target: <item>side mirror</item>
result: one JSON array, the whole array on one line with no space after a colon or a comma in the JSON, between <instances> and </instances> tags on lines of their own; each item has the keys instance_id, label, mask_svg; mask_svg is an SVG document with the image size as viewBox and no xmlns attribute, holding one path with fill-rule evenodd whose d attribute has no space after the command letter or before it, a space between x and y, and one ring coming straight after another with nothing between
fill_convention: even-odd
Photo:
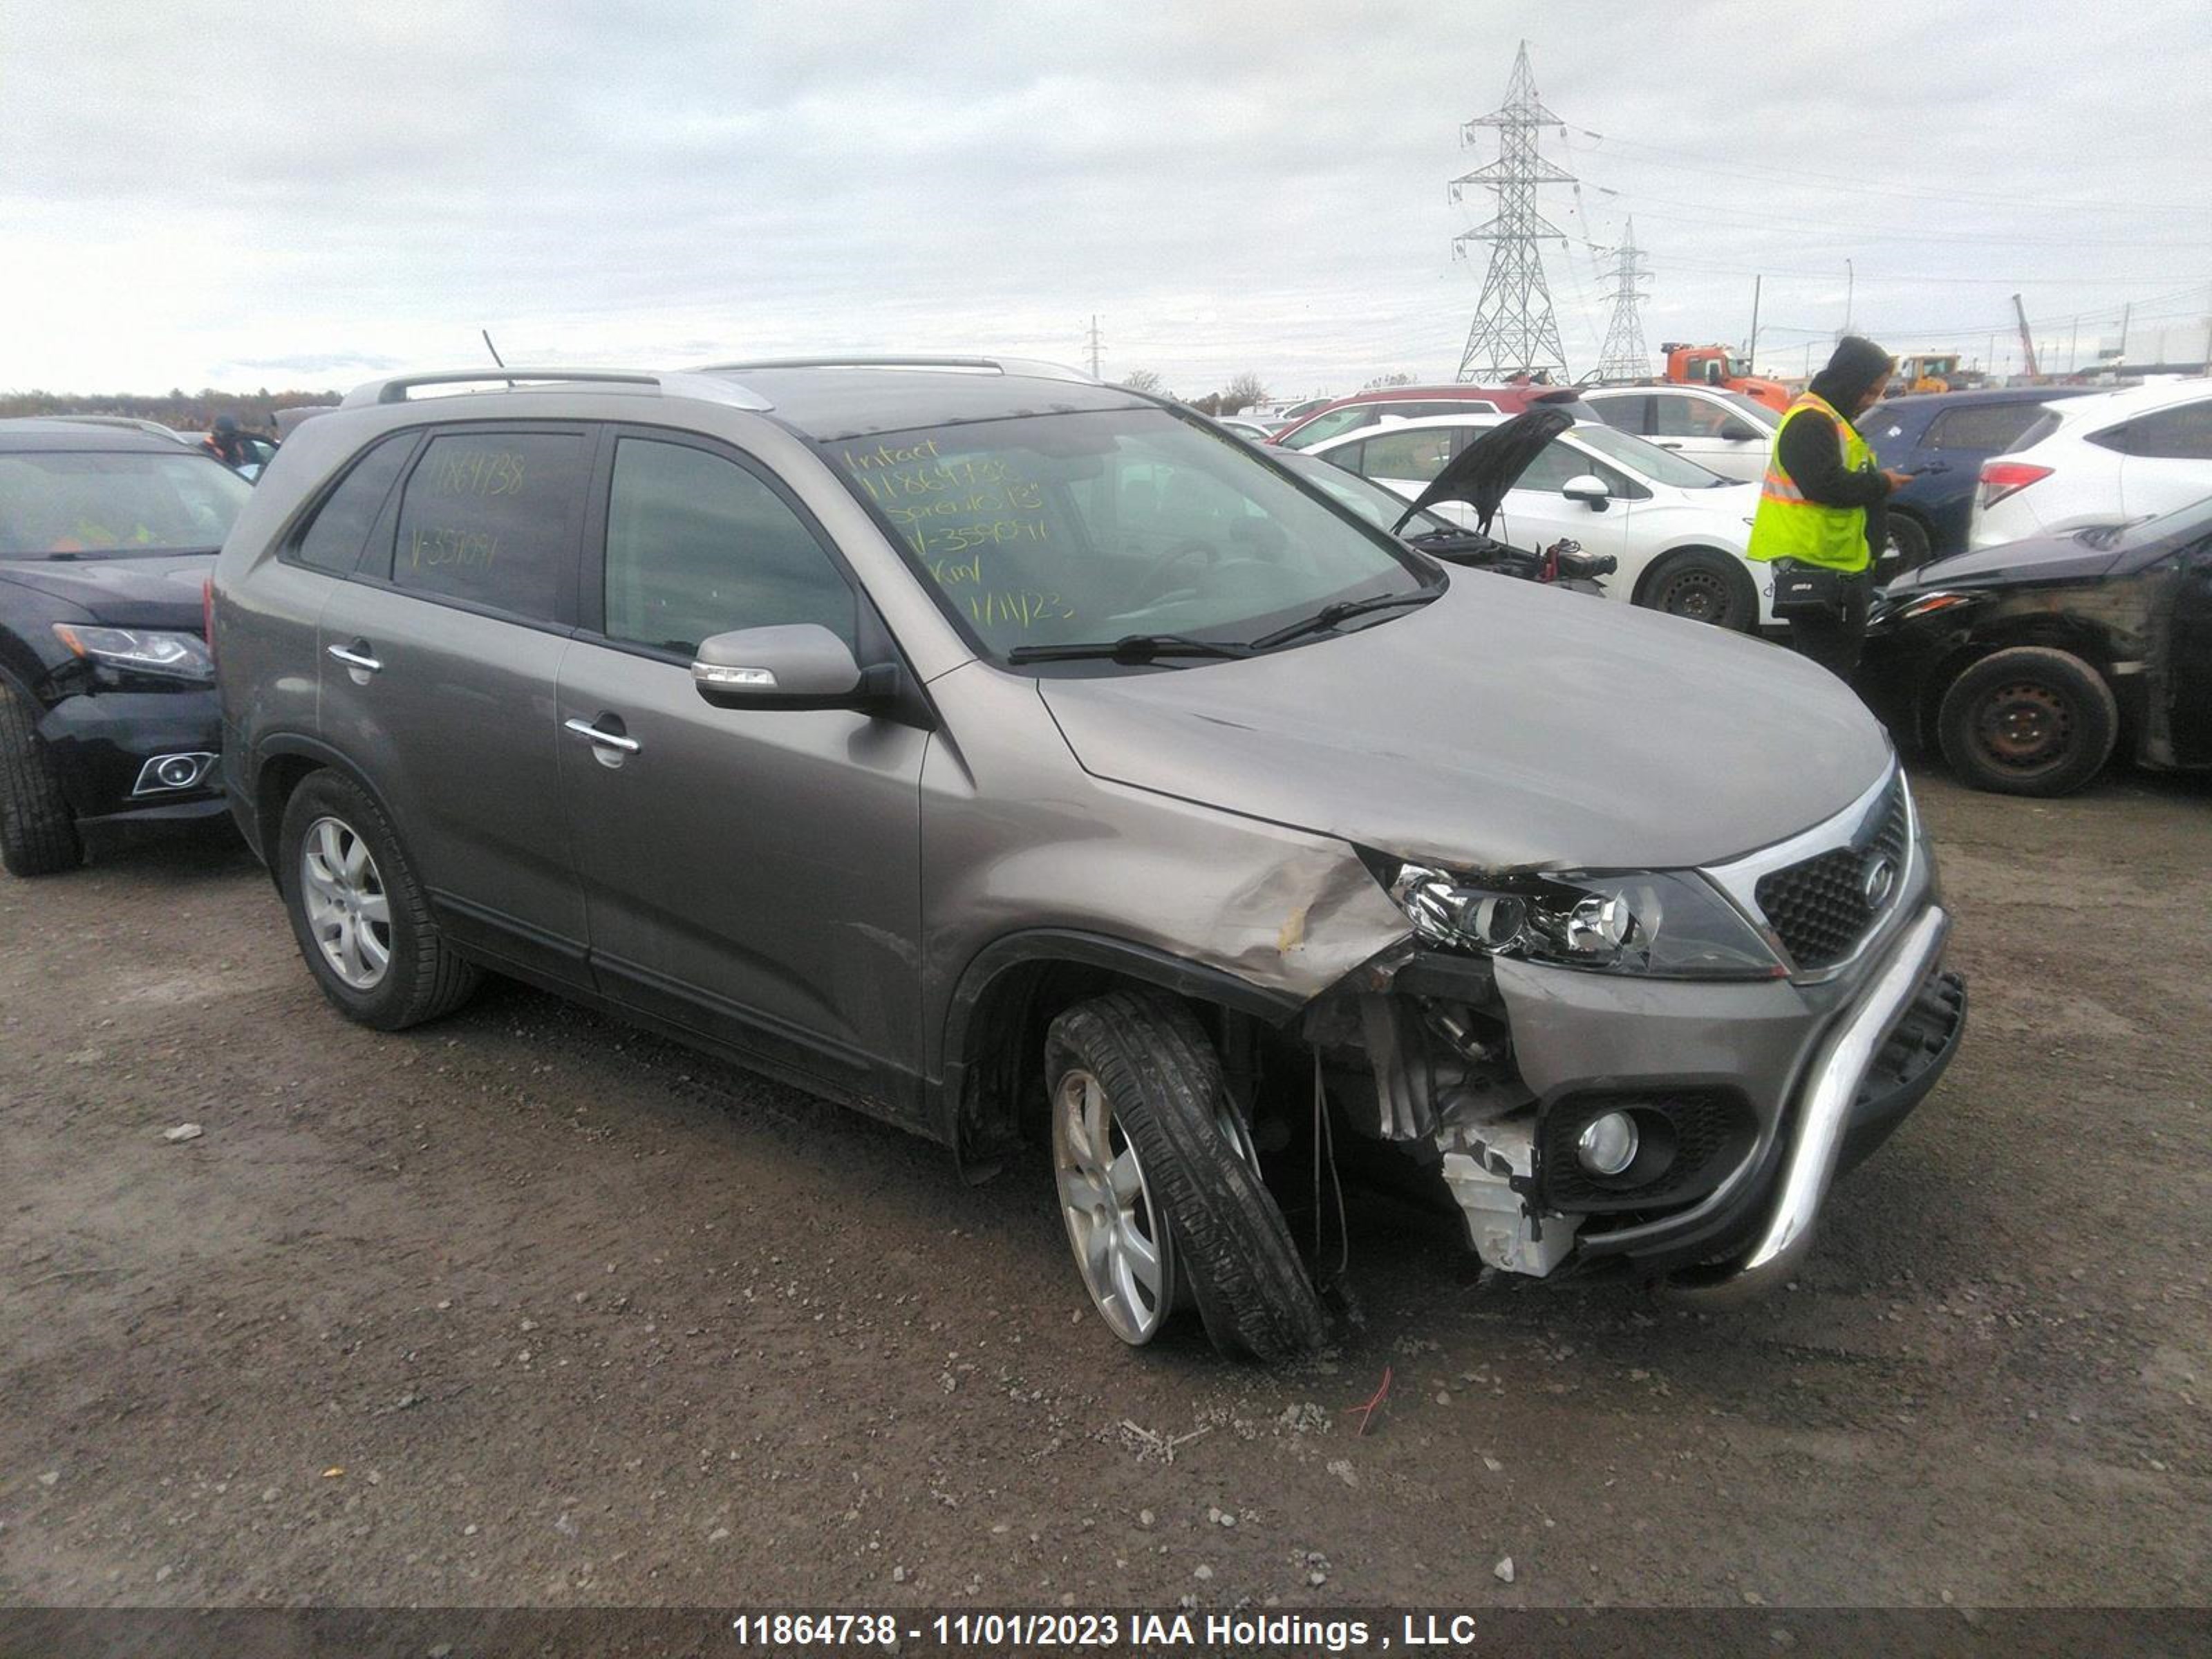
<instances>
[{"instance_id":1,"label":"side mirror","mask_svg":"<svg viewBox=\"0 0 2212 1659\"><path fill-rule=\"evenodd\" d=\"M698 694L711 705L723 708L866 709L888 702L894 669L862 671L848 645L828 629L815 623L738 629L713 636L698 646L691 670Z\"/></svg>"},{"instance_id":2,"label":"side mirror","mask_svg":"<svg viewBox=\"0 0 2212 1659\"><path fill-rule=\"evenodd\" d=\"M1609 491L1602 481L1595 475L1581 474L1569 479L1561 486L1560 494L1566 498L1584 502L1594 511L1604 511L1609 501Z\"/></svg>"}]
</instances>

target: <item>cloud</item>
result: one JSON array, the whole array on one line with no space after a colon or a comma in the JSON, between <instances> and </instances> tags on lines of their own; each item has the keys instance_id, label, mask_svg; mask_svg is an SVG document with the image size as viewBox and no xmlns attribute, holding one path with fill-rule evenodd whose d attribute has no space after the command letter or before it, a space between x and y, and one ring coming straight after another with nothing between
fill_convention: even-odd
<instances>
[{"instance_id":1,"label":"cloud","mask_svg":"<svg viewBox=\"0 0 2212 1659\"><path fill-rule=\"evenodd\" d=\"M49 7L0 0L0 221L10 228L0 291L14 337L0 378L51 386L203 385L225 373L313 380L401 362L476 361L488 325L507 355L652 362L836 349L995 349L1075 361L1097 313L1110 373L1148 366L1194 393L1254 368L1282 392L1347 386L1388 368L1449 376L1480 290L1481 261L1454 262L1450 238L1487 212L1481 192L1452 207L1444 183L1488 158L1457 146L1459 123L1496 105L1522 33L1547 101L1571 131L1542 141L1581 182L1544 191L1545 211L1577 240L1545 253L1571 361L1589 367L1605 328L1602 255L1632 212L1656 274L1646 332L1741 339L1753 271L1764 271L1763 341L1808 342L1842 321L1844 258L1854 262L1854 318L1892 343L1978 346L2019 286L2039 319L2111 311L2132 298L2183 319L2210 307L2212 140L2194 112L2212 23L2198 3L2141 3L2088 30L2063 0L1940 9L1877 6L1776 15L1768 5L1481 4L997 4L442 3L230 12L210 7L88 7L55 29Z\"/></svg>"}]
</instances>

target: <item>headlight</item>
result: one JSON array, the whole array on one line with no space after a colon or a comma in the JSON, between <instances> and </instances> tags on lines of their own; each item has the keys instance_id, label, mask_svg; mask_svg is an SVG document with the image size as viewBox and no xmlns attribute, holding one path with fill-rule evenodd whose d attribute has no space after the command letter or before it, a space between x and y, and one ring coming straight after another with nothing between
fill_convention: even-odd
<instances>
[{"instance_id":1,"label":"headlight","mask_svg":"<svg viewBox=\"0 0 2212 1659\"><path fill-rule=\"evenodd\" d=\"M1431 866L1378 860L1377 873L1421 939L1448 950L1513 957L1591 970L1663 977L1765 979L1786 977L1787 970L1747 921L1701 877L1674 872L1498 878L1472 882Z\"/></svg>"},{"instance_id":2,"label":"headlight","mask_svg":"<svg viewBox=\"0 0 2212 1659\"><path fill-rule=\"evenodd\" d=\"M64 645L81 659L127 672L203 683L214 680L214 664L204 644L198 636L185 633L122 629L111 627L55 623L52 630Z\"/></svg>"},{"instance_id":3,"label":"headlight","mask_svg":"<svg viewBox=\"0 0 2212 1659\"><path fill-rule=\"evenodd\" d=\"M1902 623L1943 611L1970 605L1987 596L1982 594L1936 589L1925 591L1911 588L1899 589L1893 585L1877 604L1869 619L1870 623L1878 620L1885 623Z\"/></svg>"}]
</instances>

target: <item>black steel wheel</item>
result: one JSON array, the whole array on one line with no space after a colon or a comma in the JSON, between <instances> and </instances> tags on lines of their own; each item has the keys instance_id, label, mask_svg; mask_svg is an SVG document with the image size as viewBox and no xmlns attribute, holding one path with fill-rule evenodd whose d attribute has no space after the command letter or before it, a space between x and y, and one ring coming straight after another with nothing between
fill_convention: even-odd
<instances>
[{"instance_id":1,"label":"black steel wheel","mask_svg":"<svg viewBox=\"0 0 2212 1659\"><path fill-rule=\"evenodd\" d=\"M1655 566L1644 582L1638 601L1650 608L1740 632L1755 628L1758 613L1757 587L1741 559L1714 549L1688 549L1668 555Z\"/></svg>"},{"instance_id":2,"label":"black steel wheel","mask_svg":"<svg viewBox=\"0 0 2212 1659\"><path fill-rule=\"evenodd\" d=\"M1960 675L1943 696L1937 719L1937 736L1944 756L1960 779L1977 789L2039 797L2066 795L2087 784L2106 764L2116 744L2119 726L2117 704L2110 687L2094 666L2069 653L2050 647L2018 646L1981 659Z\"/></svg>"}]
</instances>

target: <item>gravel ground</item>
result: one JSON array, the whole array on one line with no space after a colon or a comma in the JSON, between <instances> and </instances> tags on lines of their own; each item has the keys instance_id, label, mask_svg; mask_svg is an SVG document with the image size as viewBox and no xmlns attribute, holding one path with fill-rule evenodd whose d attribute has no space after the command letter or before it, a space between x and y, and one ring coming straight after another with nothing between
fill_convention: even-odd
<instances>
[{"instance_id":1,"label":"gravel ground","mask_svg":"<svg viewBox=\"0 0 2212 1659\"><path fill-rule=\"evenodd\" d=\"M1937 1094L1832 1201L1816 1254L1793 1291L1743 1314L1690 1316L1633 1287L1475 1282L1455 1247L1370 1212L1355 1217L1351 1279L1362 1319L1334 1356L1273 1373L1221 1364L1194 1332L1139 1357L1084 1310L1039 1161L969 1188L935 1149L521 988L498 983L453 1020L395 1038L347 1024L315 993L258 868L221 836L118 851L77 876L0 888L0 1602L84 1604L427 1603L1200 1604L2202 1605L2212 1580L2212 785L2115 776L2083 798L2046 805L1972 795L1922 775L1974 1003L1967 1044ZM1389 1366L1395 1389L1364 1436L1355 1413Z\"/></svg>"}]
</instances>

